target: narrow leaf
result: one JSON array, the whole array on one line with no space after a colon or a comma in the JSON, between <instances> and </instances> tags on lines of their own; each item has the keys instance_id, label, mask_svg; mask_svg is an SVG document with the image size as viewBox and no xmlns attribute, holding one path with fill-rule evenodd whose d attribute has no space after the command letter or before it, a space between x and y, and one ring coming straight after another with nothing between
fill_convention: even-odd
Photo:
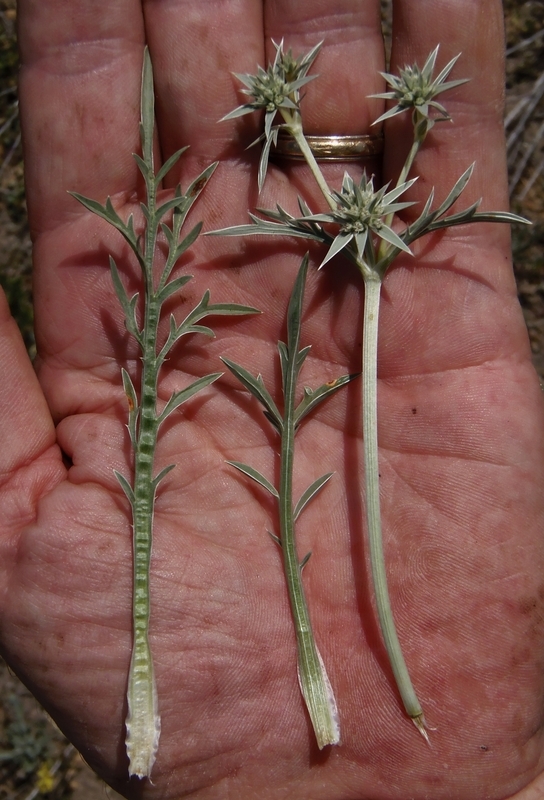
<instances>
[{"instance_id":1,"label":"narrow leaf","mask_svg":"<svg viewBox=\"0 0 544 800\"><path fill-rule=\"evenodd\" d=\"M135 153L132 154L132 155L142 175L146 181L149 180L150 174L150 169L147 163L143 160L141 156Z\"/></svg>"},{"instance_id":2,"label":"narrow leaf","mask_svg":"<svg viewBox=\"0 0 544 800\"><path fill-rule=\"evenodd\" d=\"M165 223L161 223L160 226L162 232L166 239L168 243L170 253L174 249L176 245L176 241L172 229Z\"/></svg>"},{"instance_id":3,"label":"narrow leaf","mask_svg":"<svg viewBox=\"0 0 544 800\"><path fill-rule=\"evenodd\" d=\"M220 303L216 304L207 305L207 315L228 315L230 316L254 314L258 314L262 313L260 310L253 307L232 303Z\"/></svg>"},{"instance_id":4,"label":"narrow leaf","mask_svg":"<svg viewBox=\"0 0 544 800\"><path fill-rule=\"evenodd\" d=\"M123 367L121 371L122 375L123 387L127 398L129 411L128 429L132 445L136 448L137 432L136 427L139 414L139 409L137 397L135 389L129 374Z\"/></svg>"},{"instance_id":5,"label":"narrow leaf","mask_svg":"<svg viewBox=\"0 0 544 800\"><path fill-rule=\"evenodd\" d=\"M120 473L116 470L113 471L120 485L124 492L132 507L134 507L134 503L135 499L133 490L126 478Z\"/></svg>"},{"instance_id":6,"label":"narrow leaf","mask_svg":"<svg viewBox=\"0 0 544 800\"><path fill-rule=\"evenodd\" d=\"M465 188L474 170L475 163L473 163L459 178L446 198L436 211L436 216L442 216L453 205Z\"/></svg>"},{"instance_id":7,"label":"narrow leaf","mask_svg":"<svg viewBox=\"0 0 544 800\"><path fill-rule=\"evenodd\" d=\"M299 371L307 356L311 349L311 345L308 345L298 352L296 360L297 368Z\"/></svg>"},{"instance_id":8,"label":"narrow leaf","mask_svg":"<svg viewBox=\"0 0 544 800\"><path fill-rule=\"evenodd\" d=\"M219 162L216 161L203 170L191 183L188 187L185 194L187 201L187 206L186 211L188 211L206 186L216 169Z\"/></svg>"},{"instance_id":9,"label":"narrow leaf","mask_svg":"<svg viewBox=\"0 0 544 800\"><path fill-rule=\"evenodd\" d=\"M307 388L304 389L304 397L295 410L295 425L300 424L301 420L317 407L318 405L339 389L358 376L358 374L345 375L314 390Z\"/></svg>"},{"instance_id":10,"label":"narrow leaf","mask_svg":"<svg viewBox=\"0 0 544 800\"><path fill-rule=\"evenodd\" d=\"M280 358L280 365L282 377L282 383L284 394L285 392L285 384L287 372L289 361L289 355L286 344L282 341L278 341L278 350Z\"/></svg>"},{"instance_id":11,"label":"narrow leaf","mask_svg":"<svg viewBox=\"0 0 544 800\"><path fill-rule=\"evenodd\" d=\"M452 59L441 71L434 80L433 82L437 88L443 91L444 87L443 83L448 76L451 71L461 55L460 53ZM460 79L460 83L468 82L469 79Z\"/></svg>"},{"instance_id":12,"label":"narrow leaf","mask_svg":"<svg viewBox=\"0 0 544 800\"><path fill-rule=\"evenodd\" d=\"M157 298L158 302L162 305L167 299L177 292L194 277L186 274L185 276L181 276L171 281L158 293Z\"/></svg>"},{"instance_id":13,"label":"narrow leaf","mask_svg":"<svg viewBox=\"0 0 544 800\"><path fill-rule=\"evenodd\" d=\"M257 109L251 104L245 104L238 107L221 118L218 122L221 122L236 118L247 114L252 113Z\"/></svg>"},{"instance_id":14,"label":"narrow leaf","mask_svg":"<svg viewBox=\"0 0 544 800\"><path fill-rule=\"evenodd\" d=\"M310 501L323 487L329 480L333 474L332 472L324 475L319 478L310 485L302 495L295 507L294 512L294 519L296 520L305 507Z\"/></svg>"},{"instance_id":15,"label":"narrow leaf","mask_svg":"<svg viewBox=\"0 0 544 800\"><path fill-rule=\"evenodd\" d=\"M156 185L158 186L177 162L181 156L188 148L188 146L184 146L186 147L181 148L174 153L167 160L162 166L157 173L155 180Z\"/></svg>"},{"instance_id":16,"label":"narrow leaf","mask_svg":"<svg viewBox=\"0 0 544 800\"><path fill-rule=\"evenodd\" d=\"M395 247L407 253L408 254L413 255L410 249L405 243L391 228L384 224L383 224L378 233L381 238L391 244Z\"/></svg>"},{"instance_id":17,"label":"narrow leaf","mask_svg":"<svg viewBox=\"0 0 544 800\"><path fill-rule=\"evenodd\" d=\"M280 549L282 549L282 543L280 538L275 534L270 531L267 530L268 535L271 537L273 541L277 544Z\"/></svg>"},{"instance_id":18,"label":"narrow leaf","mask_svg":"<svg viewBox=\"0 0 544 800\"><path fill-rule=\"evenodd\" d=\"M152 483L153 491L155 492L157 487L164 477L175 468L176 464L172 464L167 466L153 479Z\"/></svg>"},{"instance_id":19,"label":"narrow leaf","mask_svg":"<svg viewBox=\"0 0 544 800\"><path fill-rule=\"evenodd\" d=\"M352 233L339 233L335 238L325 257L321 263L319 269L320 269L331 259L345 247L346 247L355 235Z\"/></svg>"},{"instance_id":20,"label":"narrow leaf","mask_svg":"<svg viewBox=\"0 0 544 800\"><path fill-rule=\"evenodd\" d=\"M178 332L180 335L176 336L176 340L183 335L193 333L201 334L209 337L210 338L215 338L214 331L210 327L197 324L186 327Z\"/></svg>"},{"instance_id":21,"label":"narrow leaf","mask_svg":"<svg viewBox=\"0 0 544 800\"><path fill-rule=\"evenodd\" d=\"M298 348L299 344L302 319L302 307L304 294L304 290L308 267L308 254L305 254L298 272L289 302L287 316L287 350L289 357L295 359L295 367L298 362Z\"/></svg>"},{"instance_id":22,"label":"narrow leaf","mask_svg":"<svg viewBox=\"0 0 544 800\"><path fill-rule=\"evenodd\" d=\"M129 216L129 225L125 224L114 209L110 198L108 197L104 206L99 203L76 192L69 192L74 198L90 211L105 220L119 231L134 251L140 261L140 254L138 250L138 241L134 231L133 222Z\"/></svg>"},{"instance_id":23,"label":"narrow leaf","mask_svg":"<svg viewBox=\"0 0 544 800\"><path fill-rule=\"evenodd\" d=\"M262 148L259 162L258 175L258 187L259 193L262 191L266 177L270 152L272 145L277 146L278 130L277 126L273 129L271 129L270 133L266 135L264 144ZM272 114L271 119L273 118L274 114ZM266 115L267 119L269 115Z\"/></svg>"},{"instance_id":24,"label":"narrow leaf","mask_svg":"<svg viewBox=\"0 0 544 800\"><path fill-rule=\"evenodd\" d=\"M202 222L198 222L192 229L179 243L176 248L174 260L174 264L178 260L183 253L194 243L201 231L202 227Z\"/></svg>"},{"instance_id":25,"label":"narrow leaf","mask_svg":"<svg viewBox=\"0 0 544 800\"><path fill-rule=\"evenodd\" d=\"M302 571L308 562L313 552L309 551L300 562L299 567L300 571L302 572Z\"/></svg>"},{"instance_id":26,"label":"narrow leaf","mask_svg":"<svg viewBox=\"0 0 544 800\"><path fill-rule=\"evenodd\" d=\"M236 226L205 232L205 235L239 236L250 235L274 235L291 236L297 238L304 238L322 242L325 239L314 230L309 227L305 229L292 227L288 225L271 222L254 217L254 224L249 224Z\"/></svg>"},{"instance_id":27,"label":"narrow leaf","mask_svg":"<svg viewBox=\"0 0 544 800\"><path fill-rule=\"evenodd\" d=\"M275 487L259 472L255 469L247 465L240 462L230 461L226 462L246 475L259 484L275 497L279 499L279 495Z\"/></svg>"},{"instance_id":28,"label":"narrow leaf","mask_svg":"<svg viewBox=\"0 0 544 800\"><path fill-rule=\"evenodd\" d=\"M119 275L116 264L111 254L109 260L112 279L115 291L125 315L125 325L128 332L135 337L139 344L142 345L142 334L138 327L136 319L136 305L138 301L139 293L137 293L129 300L128 296Z\"/></svg>"},{"instance_id":29,"label":"narrow leaf","mask_svg":"<svg viewBox=\"0 0 544 800\"><path fill-rule=\"evenodd\" d=\"M153 150L154 114L154 96L153 73L150 55L147 47L144 48L144 58L142 74L141 97L141 132L143 159L149 167L153 172Z\"/></svg>"},{"instance_id":30,"label":"narrow leaf","mask_svg":"<svg viewBox=\"0 0 544 800\"><path fill-rule=\"evenodd\" d=\"M225 365L264 407L272 419L274 426L281 430L284 422L272 397L268 391L265 385L261 375L259 375L255 378L249 371L224 356L221 359Z\"/></svg>"},{"instance_id":31,"label":"narrow leaf","mask_svg":"<svg viewBox=\"0 0 544 800\"><path fill-rule=\"evenodd\" d=\"M471 206L458 214L443 218L432 223L425 232L427 232L449 227L477 222L511 223L533 224L528 220L510 212L476 212L481 200L479 200Z\"/></svg>"},{"instance_id":32,"label":"narrow leaf","mask_svg":"<svg viewBox=\"0 0 544 800\"><path fill-rule=\"evenodd\" d=\"M88 210L94 213L109 222L111 221L106 211L105 207L101 204L76 192L71 192L68 193L75 198L79 202Z\"/></svg>"},{"instance_id":33,"label":"narrow leaf","mask_svg":"<svg viewBox=\"0 0 544 800\"><path fill-rule=\"evenodd\" d=\"M173 393L170 399L157 419L158 424L161 425L168 416L183 403L200 391L218 379L222 373L213 373L198 379L182 390L178 392Z\"/></svg>"},{"instance_id":34,"label":"narrow leaf","mask_svg":"<svg viewBox=\"0 0 544 800\"><path fill-rule=\"evenodd\" d=\"M164 216L173 209L180 208L184 203L186 199L182 196L174 196L174 197L166 201L160 206L156 210L156 214L158 218L162 218Z\"/></svg>"}]
</instances>

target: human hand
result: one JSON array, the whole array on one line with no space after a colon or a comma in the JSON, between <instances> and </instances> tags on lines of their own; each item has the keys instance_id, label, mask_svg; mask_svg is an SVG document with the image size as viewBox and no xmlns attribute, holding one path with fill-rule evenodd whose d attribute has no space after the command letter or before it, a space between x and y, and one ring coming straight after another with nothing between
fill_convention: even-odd
<instances>
[{"instance_id":1,"label":"human hand","mask_svg":"<svg viewBox=\"0 0 544 800\"><path fill-rule=\"evenodd\" d=\"M380 428L382 505L390 586L396 620L411 674L433 731L429 750L402 712L375 625L366 573L356 382L308 420L297 439L297 481L302 489L325 469L336 477L298 522L300 552L314 551L304 576L315 633L338 699L343 744L321 754L315 748L297 686L293 635L280 559L266 532L275 522L259 497L223 463L227 459L248 461L272 477L275 442L228 377L184 409L160 439L157 467L177 463L157 501L152 572L152 636L163 730L152 784L125 783L124 702L131 636L131 539L128 509L112 471L130 472L120 365L136 372L139 357L125 331L108 270L108 254L128 258L119 236L77 206L67 189L101 200L111 194L120 213L131 211L140 184L130 152L137 149L141 58L147 41L154 64L160 149L165 158L183 144L192 146L180 163L183 187L215 158L222 162L195 212L207 229L242 223L255 198L256 152L244 152L256 121L215 122L240 102L231 72L252 72L281 37L296 54L325 39L302 109L307 133L367 132L382 106L366 96L381 90L382 51L378 2L216 4L213 19L206 4L107 4L19 1L22 59L21 89L29 212L35 244L38 384L5 305L2 311L1 441L2 507L1 651L103 778L127 796L273 798L421 798L469 800L507 797L527 784L542 770L542 566L543 476L542 403L508 259L509 233L502 225L459 228L413 246L418 260L399 259L385 278L380 331ZM506 206L501 107L503 77L500 3L460 0L451 6L396 2L393 65L422 62L439 40L444 62L463 50L456 75L474 78L447 99L455 124L435 127L417 161L413 199L426 198L432 184L441 199L472 160L478 163L469 188L488 210ZM214 300L261 306L262 317L220 323L214 343L196 340L174 352L161 390L165 396L194 377L217 369L224 354L278 386L275 341L283 335L286 304L302 251L293 245L207 238L198 240L182 270L196 274L188 292L195 300L209 287ZM357 369L361 289L357 275L339 259L309 281L303 337L313 347L304 378L310 384ZM383 179L397 177L409 141L407 121L394 119L386 129ZM271 168L260 205L295 205L283 168ZM328 167L330 180L339 182L344 167ZM291 167L290 178L299 187L303 171ZM307 202L322 202L309 186Z\"/></svg>"}]
</instances>

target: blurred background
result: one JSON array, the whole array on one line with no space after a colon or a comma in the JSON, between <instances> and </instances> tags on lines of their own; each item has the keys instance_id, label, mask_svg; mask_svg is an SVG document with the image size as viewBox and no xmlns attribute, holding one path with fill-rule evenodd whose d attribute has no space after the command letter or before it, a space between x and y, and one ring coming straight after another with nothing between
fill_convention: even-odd
<instances>
[{"instance_id":1,"label":"blurred background","mask_svg":"<svg viewBox=\"0 0 544 800\"><path fill-rule=\"evenodd\" d=\"M519 296L526 320L536 369L544 379L544 0L504 0L507 47L507 96L505 125L512 210L532 220L533 226L517 226L513 232L513 254ZM32 800L43 797L53 800L92 800L120 797L99 781L33 698L0 659L0 800ZM16 0L0 0L0 280L31 356L35 353L32 312L31 253L24 194L24 172L18 116L17 81ZM383 0L384 33L387 39L390 28L390 0Z\"/></svg>"}]
</instances>

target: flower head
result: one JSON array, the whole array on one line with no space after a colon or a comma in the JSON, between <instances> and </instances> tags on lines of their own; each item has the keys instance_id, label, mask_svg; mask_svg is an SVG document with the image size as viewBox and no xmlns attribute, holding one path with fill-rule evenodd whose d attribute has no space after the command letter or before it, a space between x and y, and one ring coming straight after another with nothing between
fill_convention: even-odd
<instances>
[{"instance_id":1,"label":"flower head","mask_svg":"<svg viewBox=\"0 0 544 800\"><path fill-rule=\"evenodd\" d=\"M445 91L467 82L467 78L444 82L461 54L453 58L443 69L436 78L432 78L439 47L438 45L429 55L422 69L416 65L406 66L400 70L400 77L387 73L380 73L392 89L392 91L371 95L371 97L395 100L397 104L388 111L381 115L373 124L383 121L412 108L415 124L424 117L427 123L427 131L437 119L449 120L450 116L444 106L435 100L436 96ZM435 118L429 117L432 107L438 112L439 116Z\"/></svg>"},{"instance_id":2,"label":"flower head","mask_svg":"<svg viewBox=\"0 0 544 800\"><path fill-rule=\"evenodd\" d=\"M274 117L282 108L286 113L299 112L300 89L316 77L306 75L321 47L321 42L306 54L294 59L291 50L284 52L283 40L278 44L273 42L276 52L275 60L266 70L259 66L256 75L233 73L246 87L241 91L251 99L226 115L220 121L231 119L260 110L265 110L264 132L251 146L264 139L264 144L259 165L259 191L263 187L271 145L276 143L280 125L273 126Z\"/></svg>"},{"instance_id":3,"label":"flower head","mask_svg":"<svg viewBox=\"0 0 544 800\"><path fill-rule=\"evenodd\" d=\"M388 184L374 192L373 179L363 174L360 184L356 184L347 172L344 175L341 192L332 192L337 204L337 209L331 212L306 216L302 219L307 222L337 223L340 228L321 266L349 244L354 241L358 259L362 261L368 261L369 234L373 232L379 237L403 251L411 254L409 248L384 220L395 212L413 205L413 202L395 202L417 179L412 179L387 192Z\"/></svg>"},{"instance_id":4,"label":"flower head","mask_svg":"<svg viewBox=\"0 0 544 800\"><path fill-rule=\"evenodd\" d=\"M268 126L270 127L274 116L280 108L294 110L298 109L299 91L302 87L317 76L308 76L307 73L318 53L322 43L318 44L308 53L297 58L293 57L291 50L284 52L283 40L278 44L273 42L276 49L276 55L274 61L266 70L259 66L255 75L234 73L246 88L241 91L252 99L250 101L238 107L224 117L223 120L234 118L264 108L267 117L271 115Z\"/></svg>"}]
</instances>

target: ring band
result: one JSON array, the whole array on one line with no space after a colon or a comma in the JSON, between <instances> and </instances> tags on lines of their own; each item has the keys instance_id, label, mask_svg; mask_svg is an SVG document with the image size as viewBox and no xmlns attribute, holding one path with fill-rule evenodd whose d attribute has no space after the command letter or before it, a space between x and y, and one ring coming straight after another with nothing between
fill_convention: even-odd
<instances>
[{"instance_id":1,"label":"ring band","mask_svg":"<svg viewBox=\"0 0 544 800\"><path fill-rule=\"evenodd\" d=\"M309 135L305 137L312 152L317 161L353 161L378 155L383 152L383 135L346 135L316 136ZM290 160L301 161L305 158L296 142L290 135L280 129L276 146L270 152L279 157Z\"/></svg>"}]
</instances>

